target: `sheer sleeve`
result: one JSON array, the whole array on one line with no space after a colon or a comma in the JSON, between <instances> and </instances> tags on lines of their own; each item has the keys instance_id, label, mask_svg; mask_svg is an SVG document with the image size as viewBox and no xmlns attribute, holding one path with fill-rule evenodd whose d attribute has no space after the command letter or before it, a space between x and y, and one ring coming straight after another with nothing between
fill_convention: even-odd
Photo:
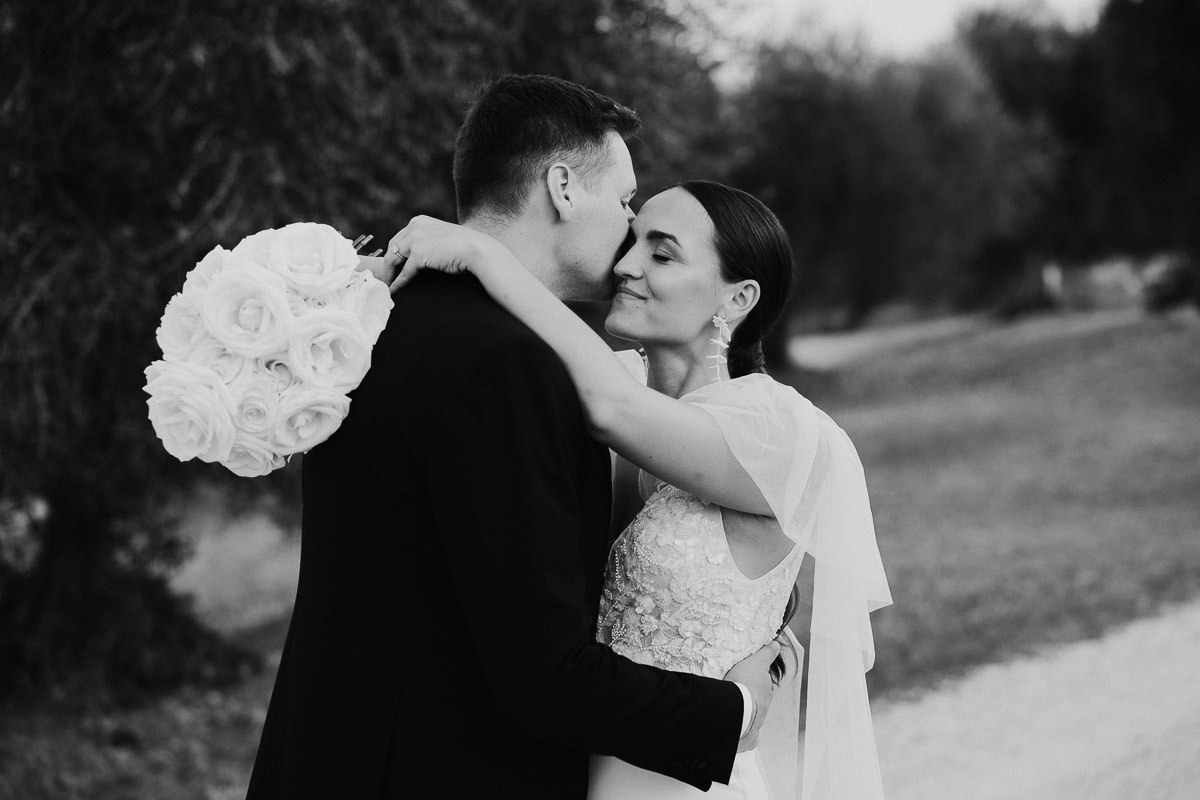
<instances>
[{"instance_id":1,"label":"sheer sleeve","mask_svg":"<svg viewBox=\"0 0 1200 800\"><path fill-rule=\"evenodd\" d=\"M869 613L892 603L876 540L863 468L850 438L830 418L789 387L783 386L765 375L752 375L704 387L685 398L707 411L718 424L734 457L754 480L786 534L814 557L813 611L810 635L806 725L800 795L804 800L831 800L850 797L865 800L883 797L865 678L875 659Z\"/></svg>"},{"instance_id":2,"label":"sheer sleeve","mask_svg":"<svg viewBox=\"0 0 1200 800\"><path fill-rule=\"evenodd\" d=\"M817 507L811 550L815 560L805 744L803 767L803 800L852 797L871 800L884 797L864 675L873 666L875 653L869 613L892 603L877 544L862 465L851 442L841 429L829 421L825 427L830 453L829 468Z\"/></svg>"},{"instance_id":3,"label":"sheer sleeve","mask_svg":"<svg viewBox=\"0 0 1200 800\"><path fill-rule=\"evenodd\" d=\"M725 382L710 384L685 396L688 402L705 410L717 423L733 456L756 484L785 534L796 544L806 546L815 518L816 504L828 470L828 449L821 431L821 421L815 407L793 390L761 373Z\"/></svg>"},{"instance_id":4,"label":"sheer sleeve","mask_svg":"<svg viewBox=\"0 0 1200 800\"><path fill-rule=\"evenodd\" d=\"M626 349L627 350L614 351L614 355L630 374L633 378L643 385L647 384L647 376L645 363L640 352L632 349Z\"/></svg>"}]
</instances>

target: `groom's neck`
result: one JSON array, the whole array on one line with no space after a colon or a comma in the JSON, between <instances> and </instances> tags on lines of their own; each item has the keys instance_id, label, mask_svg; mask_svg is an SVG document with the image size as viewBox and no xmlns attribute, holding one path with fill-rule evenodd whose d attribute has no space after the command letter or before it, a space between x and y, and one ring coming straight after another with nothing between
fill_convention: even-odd
<instances>
[{"instance_id":1,"label":"groom's neck","mask_svg":"<svg viewBox=\"0 0 1200 800\"><path fill-rule=\"evenodd\" d=\"M513 220L499 219L482 215L477 215L462 221L463 226L491 235L505 245L525 268L558 297L564 299L560 265L558 264L548 243L545 230L533 224L526 217L519 217Z\"/></svg>"}]
</instances>

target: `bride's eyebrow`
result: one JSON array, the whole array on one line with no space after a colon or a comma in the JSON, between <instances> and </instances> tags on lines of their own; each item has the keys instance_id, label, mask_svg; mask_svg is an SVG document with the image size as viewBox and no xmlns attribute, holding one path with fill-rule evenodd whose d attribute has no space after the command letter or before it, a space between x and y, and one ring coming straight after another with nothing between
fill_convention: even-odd
<instances>
[{"instance_id":1,"label":"bride's eyebrow","mask_svg":"<svg viewBox=\"0 0 1200 800\"><path fill-rule=\"evenodd\" d=\"M646 233L645 238L649 241L657 243L660 242L667 242L673 244L676 248L683 249L677 237L672 234L663 231L652 229Z\"/></svg>"}]
</instances>

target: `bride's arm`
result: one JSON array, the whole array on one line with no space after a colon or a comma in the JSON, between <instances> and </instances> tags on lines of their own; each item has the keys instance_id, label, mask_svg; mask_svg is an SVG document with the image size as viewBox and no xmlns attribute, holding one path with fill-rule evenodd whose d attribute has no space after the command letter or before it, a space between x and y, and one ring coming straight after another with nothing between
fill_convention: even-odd
<instances>
[{"instance_id":1,"label":"bride's arm","mask_svg":"<svg viewBox=\"0 0 1200 800\"><path fill-rule=\"evenodd\" d=\"M621 533L636 516L644 504L638 489L638 467L622 456L614 454L614 467L612 497L612 512L610 518L610 540Z\"/></svg>"},{"instance_id":2,"label":"bride's arm","mask_svg":"<svg viewBox=\"0 0 1200 800\"><path fill-rule=\"evenodd\" d=\"M605 342L518 261L502 243L483 233L426 217L417 217L393 239L387 260L390 265L401 256L408 258L393 287L404 286L421 267L448 272L471 272L500 305L528 326L554 350L566 366L581 399L592 436L630 461L669 483L720 505L753 514L772 513L759 488L732 454L716 421L704 410L655 391L635 381Z\"/></svg>"},{"instance_id":3,"label":"bride's arm","mask_svg":"<svg viewBox=\"0 0 1200 800\"><path fill-rule=\"evenodd\" d=\"M388 283L395 277L394 269L383 257L369 256L359 256L359 263L356 269L363 271L370 272L374 277L383 282Z\"/></svg>"}]
</instances>

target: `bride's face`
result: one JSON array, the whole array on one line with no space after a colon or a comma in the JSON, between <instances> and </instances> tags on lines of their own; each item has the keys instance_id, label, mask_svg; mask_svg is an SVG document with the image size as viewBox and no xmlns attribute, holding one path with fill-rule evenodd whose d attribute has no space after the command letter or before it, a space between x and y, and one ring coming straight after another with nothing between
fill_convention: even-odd
<instances>
[{"instance_id":1,"label":"bride's face","mask_svg":"<svg viewBox=\"0 0 1200 800\"><path fill-rule=\"evenodd\" d=\"M719 258L713 244L715 228L703 206L683 188L672 188L651 198L645 203L631 226L636 241L615 267L617 289L605 326L611 335L648 345L658 344L672 346L703 342L713 336L712 316L721 310L731 286L721 277Z\"/></svg>"}]
</instances>

